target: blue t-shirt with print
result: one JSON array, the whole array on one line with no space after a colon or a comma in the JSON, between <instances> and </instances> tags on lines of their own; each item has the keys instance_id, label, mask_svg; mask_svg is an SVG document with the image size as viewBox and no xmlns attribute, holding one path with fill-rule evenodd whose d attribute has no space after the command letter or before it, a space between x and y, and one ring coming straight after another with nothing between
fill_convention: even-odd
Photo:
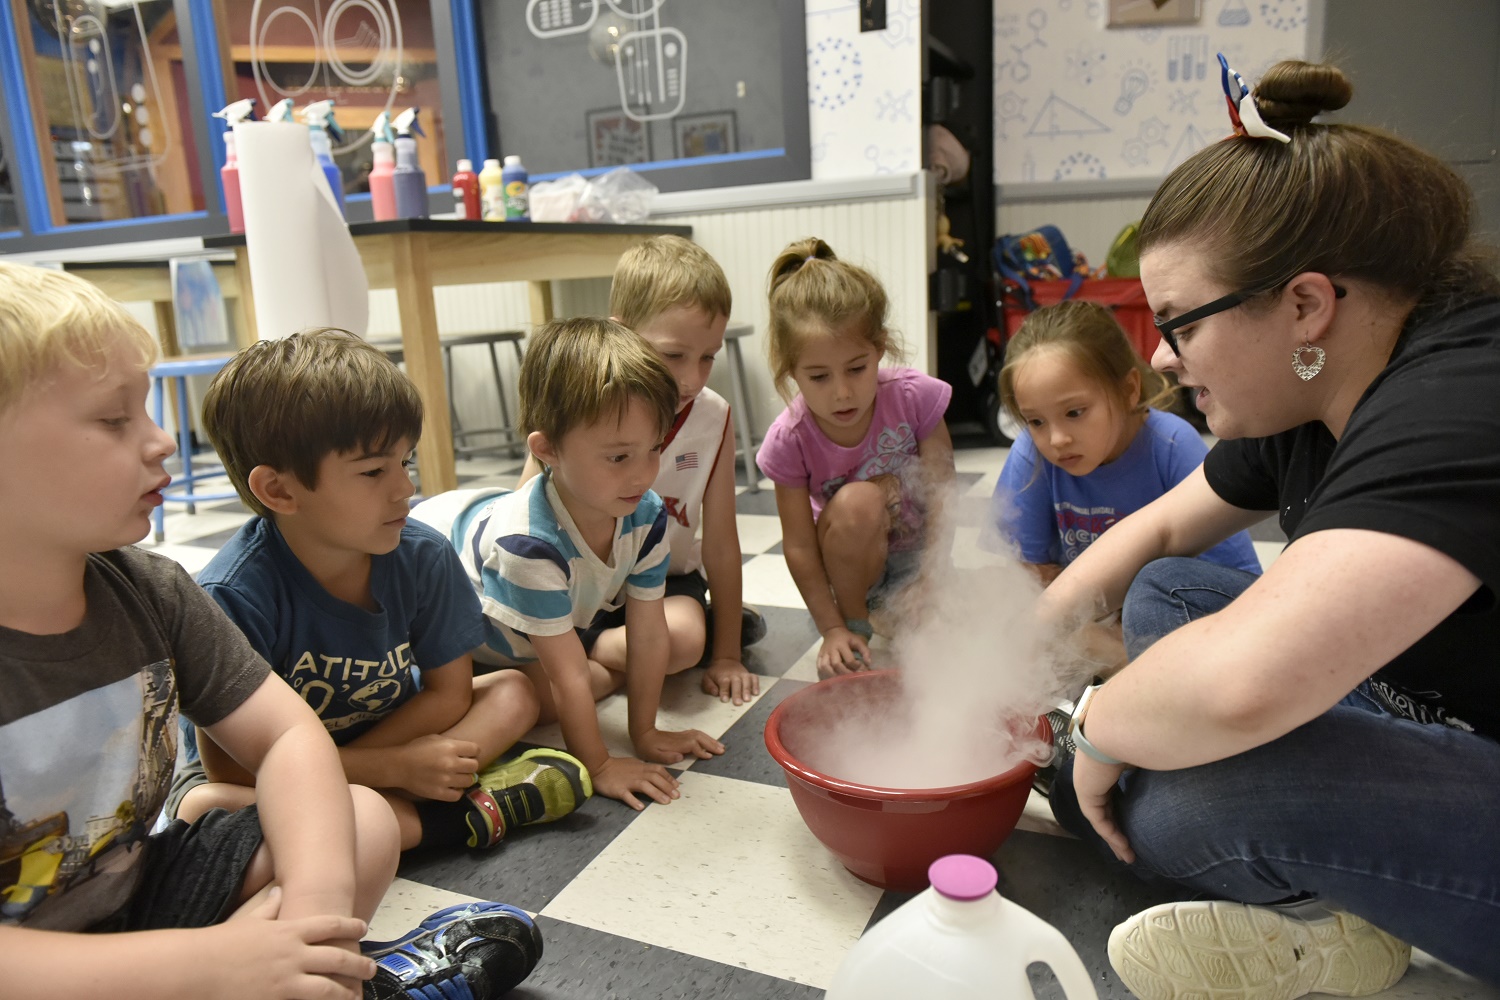
<instances>
[{"instance_id":1,"label":"blue t-shirt with print","mask_svg":"<svg viewBox=\"0 0 1500 1000\"><path fill-rule=\"evenodd\" d=\"M198 582L246 635L252 645L317 713L337 745L347 744L405 703L420 689L420 671L440 668L481 645L486 635L480 605L456 552L442 535L422 523L409 519L393 552L371 557L370 588L375 612L346 602L330 594L296 558L272 520L257 516L244 525L198 575Z\"/></svg>"},{"instance_id":2,"label":"blue t-shirt with print","mask_svg":"<svg viewBox=\"0 0 1500 1000\"><path fill-rule=\"evenodd\" d=\"M991 501L991 531L985 533L984 544L992 550L1003 550L1006 539L1017 547L1022 562L1067 566L1110 526L1165 494L1201 464L1208 450L1198 432L1181 417L1154 409L1121 457L1078 478L1040 457L1029 434L1018 437L1005 463ZM1205 560L1259 574L1262 569L1247 532L1240 532L1200 555Z\"/></svg>"}]
</instances>

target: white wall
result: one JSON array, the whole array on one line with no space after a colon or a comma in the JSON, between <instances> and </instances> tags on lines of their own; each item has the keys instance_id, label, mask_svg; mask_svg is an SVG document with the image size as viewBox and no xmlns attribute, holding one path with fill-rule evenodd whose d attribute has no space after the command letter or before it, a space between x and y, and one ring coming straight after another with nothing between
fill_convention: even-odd
<instances>
[{"instance_id":1,"label":"white wall","mask_svg":"<svg viewBox=\"0 0 1500 1000\"><path fill-rule=\"evenodd\" d=\"M1221 51L1251 87L1269 65L1284 58L1307 58L1309 0L1201 0L1202 18L1194 25L1144 29L1109 29L1103 0L1057 0L1056 4L994 0L995 169L997 183L1032 183L1162 176L1193 152L1230 132L1216 55Z\"/></svg>"}]
</instances>

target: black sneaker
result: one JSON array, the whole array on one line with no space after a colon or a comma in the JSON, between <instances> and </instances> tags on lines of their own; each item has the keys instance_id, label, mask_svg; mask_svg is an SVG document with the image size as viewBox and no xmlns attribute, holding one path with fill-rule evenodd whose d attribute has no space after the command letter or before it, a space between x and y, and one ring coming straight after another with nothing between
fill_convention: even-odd
<instances>
[{"instance_id":1,"label":"black sneaker","mask_svg":"<svg viewBox=\"0 0 1500 1000\"><path fill-rule=\"evenodd\" d=\"M1053 756L1047 765L1038 769L1033 778L1033 786L1043 797L1049 797L1051 787L1060 766L1073 756L1077 749L1069 734L1071 716L1060 709L1055 709L1045 714L1052 731Z\"/></svg>"},{"instance_id":2,"label":"black sneaker","mask_svg":"<svg viewBox=\"0 0 1500 1000\"><path fill-rule=\"evenodd\" d=\"M757 609L745 603L742 607L740 648L749 647L764 638L767 633L767 627L764 617Z\"/></svg>"},{"instance_id":3,"label":"black sneaker","mask_svg":"<svg viewBox=\"0 0 1500 1000\"><path fill-rule=\"evenodd\" d=\"M361 952L377 961L376 975L363 986L363 1000L493 1000L506 994L526 978L539 961L543 950L541 934L532 918L519 908L494 902L472 902L446 908L430 915L416 928L392 942L362 942Z\"/></svg>"}]
</instances>

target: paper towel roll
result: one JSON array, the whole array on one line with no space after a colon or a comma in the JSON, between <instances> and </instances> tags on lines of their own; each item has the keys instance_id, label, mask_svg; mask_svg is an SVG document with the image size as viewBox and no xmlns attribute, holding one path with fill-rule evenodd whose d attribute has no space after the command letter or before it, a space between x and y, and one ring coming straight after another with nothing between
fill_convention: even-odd
<instances>
[{"instance_id":1,"label":"paper towel roll","mask_svg":"<svg viewBox=\"0 0 1500 1000\"><path fill-rule=\"evenodd\" d=\"M257 330L261 339L282 338L309 327L334 326L364 336L368 326L368 282L360 258L326 178L311 149L305 125L279 122L246 122L234 126Z\"/></svg>"}]
</instances>

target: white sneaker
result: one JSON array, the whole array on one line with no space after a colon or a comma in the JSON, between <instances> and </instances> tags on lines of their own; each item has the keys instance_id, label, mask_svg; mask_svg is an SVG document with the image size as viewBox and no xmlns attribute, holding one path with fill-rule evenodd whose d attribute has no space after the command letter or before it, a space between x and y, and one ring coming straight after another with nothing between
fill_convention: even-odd
<instances>
[{"instance_id":1,"label":"white sneaker","mask_svg":"<svg viewBox=\"0 0 1500 1000\"><path fill-rule=\"evenodd\" d=\"M1278 908L1219 901L1166 903L1144 911L1115 927L1108 941L1108 958L1122 982L1143 1000L1293 1000L1310 992L1361 997L1389 988L1403 976L1410 961L1410 946L1354 915L1325 908L1318 904Z\"/></svg>"}]
</instances>

